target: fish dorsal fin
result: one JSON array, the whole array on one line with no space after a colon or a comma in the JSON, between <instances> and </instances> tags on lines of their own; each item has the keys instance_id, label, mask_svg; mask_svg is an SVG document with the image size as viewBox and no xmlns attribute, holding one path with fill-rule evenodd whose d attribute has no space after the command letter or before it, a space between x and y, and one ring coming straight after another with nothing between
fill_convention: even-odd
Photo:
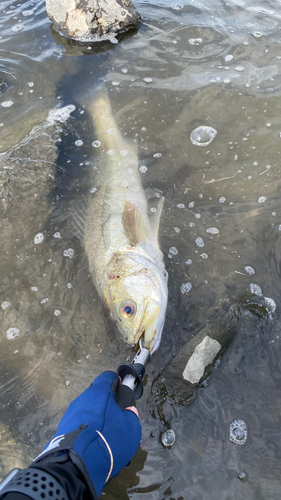
<instances>
[{"instance_id":1,"label":"fish dorsal fin","mask_svg":"<svg viewBox=\"0 0 281 500\"><path fill-rule=\"evenodd\" d=\"M136 205L126 201L124 205L124 208L122 220L123 225L126 235L132 246L134 246L141 242L145 240L147 235L147 224L142 215L140 211Z\"/></svg>"},{"instance_id":2,"label":"fish dorsal fin","mask_svg":"<svg viewBox=\"0 0 281 500\"><path fill-rule=\"evenodd\" d=\"M150 221L151 227L156 238L158 238L159 228L161 215L163 207L164 201L164 196L162 196L158 204L156 211L149 217Z\"/></svg>"}]
</instances>

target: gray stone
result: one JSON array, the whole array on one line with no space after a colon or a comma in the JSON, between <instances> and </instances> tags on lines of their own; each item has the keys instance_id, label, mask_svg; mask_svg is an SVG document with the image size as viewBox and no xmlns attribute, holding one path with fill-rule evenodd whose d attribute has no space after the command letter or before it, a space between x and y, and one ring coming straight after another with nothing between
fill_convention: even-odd
<instances>
[{"instance_id":1,"label":"gray stone","mask_svg":"<svg viewBox=\"0 0 281 500\"><path fill-rule=\"evenodd\" d=\"M130 0L46 0L46 7L49 18L53 23L54 29L64 36L78 41L93 42L107 40L116 43L116 35L136 28L140 21L140 15L133 4Z\"/></svg>"}]
</instances>

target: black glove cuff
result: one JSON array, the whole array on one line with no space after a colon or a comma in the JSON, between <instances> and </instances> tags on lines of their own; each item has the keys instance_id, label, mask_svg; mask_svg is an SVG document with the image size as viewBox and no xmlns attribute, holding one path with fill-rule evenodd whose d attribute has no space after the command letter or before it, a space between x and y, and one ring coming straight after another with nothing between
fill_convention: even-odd
<instances>
[{"instance_id":1,"label":"black glove cuff","mask_svg":"<svg viewBox=\"0 0 281 500\"><path fill-rule=\"evenodd\" d=\"M2 500L4 495L10 492L18 492L26 495L35 500L69 500L65 491L56 479L46 472L35 468L28 468L23 470L19 470L5 486L2 490L0 485L0 500Z\"/></svg>"}]
</instances>

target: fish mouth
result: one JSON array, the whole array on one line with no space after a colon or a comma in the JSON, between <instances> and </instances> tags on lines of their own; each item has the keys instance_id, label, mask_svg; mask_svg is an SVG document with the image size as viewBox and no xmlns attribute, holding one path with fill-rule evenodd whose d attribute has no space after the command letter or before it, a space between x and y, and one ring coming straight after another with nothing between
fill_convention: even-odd
<instances>
[{"instance_id":1,"label":"fish mouth","mask_svg":"<svg viewBox=\"0 0 281 500\"><path fill-rule=\"evenodd\" d=\"M142 345L152 353L158 346L160 341L162 329L160 332L159 329L159 318L161 310L160 306L154 301L150 299L146 303L146 304L141 324L139 330L139 337L138 342L142 339Z\"/></svg>"}]
</instances>

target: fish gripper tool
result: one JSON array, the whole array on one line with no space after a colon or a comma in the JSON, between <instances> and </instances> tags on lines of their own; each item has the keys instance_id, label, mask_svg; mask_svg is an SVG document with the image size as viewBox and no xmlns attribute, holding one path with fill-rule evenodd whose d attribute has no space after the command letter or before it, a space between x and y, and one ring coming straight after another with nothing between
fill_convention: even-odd
<instances>
[{"instance_id":1,"label":"fish gripper tool","mask_svg":"<svg viewBox=\"0 0 281 500\"><path fill-rule=\"evenodd\" d=\"M117 389L115 399L120 408L124 409L130 406L132 406L135 400L140 399L143 393L143 380L145 373L145 367L148 362L150 358L150 353L148 349L142 347L140 342L140 348L137 353L133 360L132 364L122 364L117 368L117 373L121 380L121 382Z\"/></svg>"}]
</instances>

